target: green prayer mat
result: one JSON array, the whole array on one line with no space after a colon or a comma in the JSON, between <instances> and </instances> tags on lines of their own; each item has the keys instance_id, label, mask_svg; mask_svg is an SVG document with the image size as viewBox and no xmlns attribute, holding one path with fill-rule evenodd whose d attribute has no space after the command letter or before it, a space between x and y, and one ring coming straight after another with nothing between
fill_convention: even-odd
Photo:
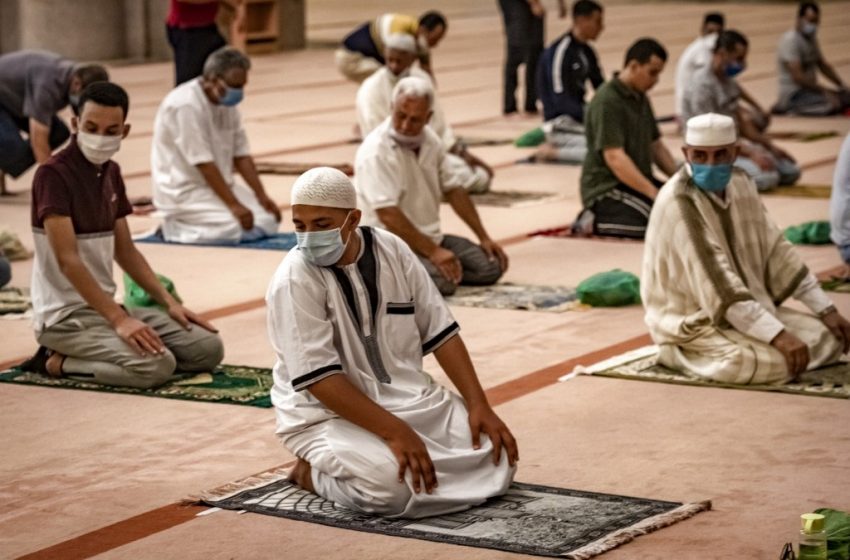
<instances>
[{"instance_id":1,"label":"green prayer mat","mask_svg":"<svg viewBox=\"0 0 850 560\"><path fill-rule=\"evenodd\" d=\"M545 133L541 127L538 127L523 134L515 140L514 145L517 147L535 147L545 142L546 138Z\"/></svg>"},{"instance_id":2,"label":"green prayer mat","mask_svg":"<svg viewBox=\"0 0 850 560\"><path fill-rule=\"evenodd\" d=\"M4 288L0 290L0 315L15 314L23 314L31 309L31 299L28 290L19 288Z\"/></svg>"},{"instance_id":3,"label":"green prayer mat","mask_svg":"<svg viewBox=\"0 0 850 560\"><path fill-rule=\"evenodd\" d=\"M571 288L552 286L541 286L505 283L501 283L490 286L460 286L454 295L446 297L446 302L452 305L494 309L504 309L549 312L561 312L581 308L576 291Z\"/></svg>"},{"instance_id":4,"label":"green prayer mat","mask_svg":"<svg viewBox=\"0 0 850 560\"><path fill-rule=\"evenodd\" d=\"M221 365L212 373L175 375L175 380L154 389L145 390L123 387L111 387L76 378L54 378L36 373L25 371L17 367L0 373L0 382L4 382L72 389L129 394L185 400L243 405L265 408L272 406L269 392L274 382L271 369L229 365Z\"/></svg>"},{"instance_id":5,"label":"green prayer mat","mask_svg":"<svg viewBox=\"0 0 850 560\"><path fill-rule=\"evenodd\" d=\"M761 192L761 196L777 196L797 198L804 198L827 199L831 198L832 187L829 185L807 184L796 184L787 186L780 186L770 190Z\"/></svg>"},{"instance_id":6,"label":"green prayer mat","mask_svg":"<svg viewBox=\"0 0 850 560\"><path fill-rule=\"evenodd\" d=\"M581 303L595 307L616 307L637 304L641 303L640 290L640 280L636 275L619 269L609 271L596 274L581 282L576 289Z\"/></svg>"},{"instance_id":7,"label":"green prayer mat","mask_svg":"<svg viewBox=\"0 0 850 560\"><path fill-rule=\"evenodd\" d=\"M795 382L778 385L745 385L710 381L685 372L678 372L657 363L657 347L651 346L613 358L587 368L577 369L578 374L674 384L772 392L810 396L850 399L850 363L841 363L805 373ZM571 374L560 378L565 380L573 376Z\"/></svg>"},{"instance_id":8,"label":"green prayer mat","mask_svg":"<svg viewBox=\"0 0 850 560\"><path fill-rule=\"evenodd\" d=\"M830 223L827 221L811 221L795 226L790 226L784 230L784 235L787 240L793 244L798 245L818 245L831 244L830 233Z\"/></svg>"},{"instance_id":9,"label":"green prayer mat","mask_svg":"<svg viewBox=\"0 0 850 560\"><path fill-rule=\"evenodd\" d=\"M839 278L832 278L834 279L826 280L821 282L821 287L826 291L841 293L850 293L850 280Z\"/></svg>"}]
</instances>

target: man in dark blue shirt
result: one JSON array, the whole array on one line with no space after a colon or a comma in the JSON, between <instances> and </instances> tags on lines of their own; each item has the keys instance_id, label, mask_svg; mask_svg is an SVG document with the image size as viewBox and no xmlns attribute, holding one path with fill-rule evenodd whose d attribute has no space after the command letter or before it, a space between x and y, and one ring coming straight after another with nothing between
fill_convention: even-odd
<instances>
[{"instance_id":1,"label":"man in dark blue shirt","mask_svg":"<svg viewBox=\"0 0 850 560\"><path fill-rule=\"evenodd\" d=\"M605 81L595 51L588 43L597 39L604 27L602 6L593 0L580 0L573 5L573 28L545 50L542 55L537 72L538 90L543 105L544 125L547 141L533 157L538 161L557 161L581 163L586 153L586 144L582 125L584 114L586 87L588 80L595 90Z\"/></svg>"}]
</instances>

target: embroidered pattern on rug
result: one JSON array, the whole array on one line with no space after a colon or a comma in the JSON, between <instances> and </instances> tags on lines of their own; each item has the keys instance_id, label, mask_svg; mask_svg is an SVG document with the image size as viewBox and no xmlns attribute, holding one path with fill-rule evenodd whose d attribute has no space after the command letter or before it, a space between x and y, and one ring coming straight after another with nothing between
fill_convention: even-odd
<instances>
[{"instance_id":1,"label":"embroidered pattern on rug","mask_svg":"<svg viewBox=\"0 0 850 560\"><path fill-rule=\"evenodd\" d=\"M446 297L446 301L451 305L495 309L506 309L549 312L561 312L585 308L578 300L578 296L574 288L504 283L488 286L460 286L454 295Z\"/></svg>"},{"instance_id":2,"label":"embroidered pattern on rug","mask_svg":"<svg viewBox=\"0 0 850 560\"><path fill-rule=\"evenodd\" d=\"M515 482L504 496L493 498L481 505L462 512L420 519L384 518L352 511L304 490L287 481L283 474L269 473L260 478L232 484L219 491L213 491L202 498L203 503L224 509L241 510L354 530L540 556L569 558L575 560L587 559L628 542L639 536L685 519L711 507L710 502L687 504L549 487Z\"/></svg>"},{"instance_id":3,"label":"embroidered pattern on rug","mask_svg":"<svg viewBox=\"0 0 850 560\"><path fill-rule=\"evenodd\" d=\"M215 372L209 373L177 375L175 380L157 388L145 390L126 387L115 387L102 385L76 377L55 378L15 368L0 373L0 382L6 382L51 387L127 394L207 402L244 405L265 408L272 407L269 393L274 381L271 369L229 365L221 365Z\"/></svg>"},{"instance_id":4,"label":"embroidered pattern on rug","mask_svg":"<svg viewBox=\"0 0 850 560\"><path fill-rule=\"evenodd\" d=\"M277 233L271 236L255 241L243 241L236 243L174 243L165 241L159 232L143 237L134 239L135 242L140 243L165 244L175 246L191 246L212 247L241 248L265 250L288 251L297 246L297 239L295 233Z\"/></svg>"}]
</instances>

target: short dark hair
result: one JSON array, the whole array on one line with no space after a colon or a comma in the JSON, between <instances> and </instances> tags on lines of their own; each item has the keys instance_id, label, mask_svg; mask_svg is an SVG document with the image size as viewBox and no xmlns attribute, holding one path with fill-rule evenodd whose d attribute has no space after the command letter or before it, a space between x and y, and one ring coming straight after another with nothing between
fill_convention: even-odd
<instances>
[{"instance_id":1,"label":"short dark hair","mask_svg":"<svg viewBox=\"0 0 850 560\"><path fill-rule=\"evenodd\" d=\"M652 56L656 56L663 61L667 61L667 52L659 42L652 38L645 37L637 40L628 50L626 53L624 65L628 65L630 61L634 60L641 64L647 64L650 60Z\"/></svg>"},{"instance_id":2,"label":"short dark hair","mask_svg":"<svg viewBox=\"0 0 850 560\"><path fill-rule=\"evenodd\" d=\"M723 14L719 12L710 12L705 14L703 21L703 27L708 24L713 23L719 25L722 29L725 25L725 18Z\"/></svg>"},{"instance_id":3,"label":"short dark hair","mask_svg":"<svg viewBox=\"0 0 850 560\"><path fill-rule=\"evenodd\" d=\"M79 103L79 114L81 115L86 102L90 101L102 106L111 107L121 107L123 114L123 118L126 120L129 108L129 97L125 90L120 86L114 83L101 81L88 85L82 92Z\"/></svg>"},{"instance_id":4,"label":"short dark hair","mask_svg":"<svg viewBox=\"0 0 850 560\"><path fill-rule=\"evenodd\" d=\"M447 29L447 21L444 15L437 11L426 11L419 19L419 25L431 31L442 25L444 29Z\"/></svg>"},{"instance_id":5,"label":"short dark hair","mask_svg":"<svg viewBox=\"0 0 850 560\"><path fill-rule=\"evenodd\" d=\"M800 2L798 9L798 18L804 17L809 10L811 10L818 14L820 13L819 5L815 2L810 1Z\"/></svg>"},{"instance_id":6,"label":"short dark hair","mask_svg":"<svg viewBox=\"0 0 850 560\"><path fill-rule=\"evenodd\" d=\"M102 65L96 64L81 64L75 66L72 72L72 76L77 77L80 81L83 89L92 84L98 82L109 82L109 75L107 71Z\"/></svg>"},{"instance_id":7,"label":"short dark hair","mask_svg":"<svg viewBox=\"0 0 850 560\"><path fill-rule=\"evenodd\" d=\"M738 45L743 45L744 47L748 47L749 43L746 37L736 30L725 30L719 34L714 47L714 52L718 52L721 49L728 52L732 51Z\"/></svg>"},{"instance_id":8,"label":"short dark hair","mask_svg":"<svg viewBox=\"0 0 850 560\"><path fill-rule=\"evenodd\" d=\"M579 0L573 5L572 12L572 18L592 16L591 15L596 12L602 12L603 10L602 6L594 0Z\"/></svg>"}]
</instances>

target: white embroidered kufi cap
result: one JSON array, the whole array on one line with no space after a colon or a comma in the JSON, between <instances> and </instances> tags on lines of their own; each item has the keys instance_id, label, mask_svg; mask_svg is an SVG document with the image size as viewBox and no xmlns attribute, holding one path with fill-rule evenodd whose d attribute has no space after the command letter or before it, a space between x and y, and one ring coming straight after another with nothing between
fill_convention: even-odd
<instances>
[{"instance_id":1,"label":"white embroidered kufi cap","mask_svg":"<svg viewBox=\"0 0 850 560\"><path fill-rule=\"evenodd\" d=\"M385 48L416 54L417 52L417 47L415 39L412 35L400 33L394 33L385 41Z\"/></svg>"},{"instance_id":2,"label":"white embroidered kufi cap","mask_svg":"<svg viewBox=\"0 0 850 560\"><path fill-rule=\"evenodd\" d=\"M686 125L685 144L694 147L714 147L734 144L737 140L737 135L735 121L731 117L713 113L702 114L688 120Z\"/></svg>"},{"instance_id":3,"label":"white embroidered kufi cap","mask_svg":"<svg viewBox=\"0 0 850 560\"><path fill-rule=\"evenodd\" d=\"M291 205L306 205L347 209L356 209L357 198L355 189L349 177L338 169L327 167L318 167L309 170L301 175L294 183L291 194Z\"/></svg>"}]
</instances>

